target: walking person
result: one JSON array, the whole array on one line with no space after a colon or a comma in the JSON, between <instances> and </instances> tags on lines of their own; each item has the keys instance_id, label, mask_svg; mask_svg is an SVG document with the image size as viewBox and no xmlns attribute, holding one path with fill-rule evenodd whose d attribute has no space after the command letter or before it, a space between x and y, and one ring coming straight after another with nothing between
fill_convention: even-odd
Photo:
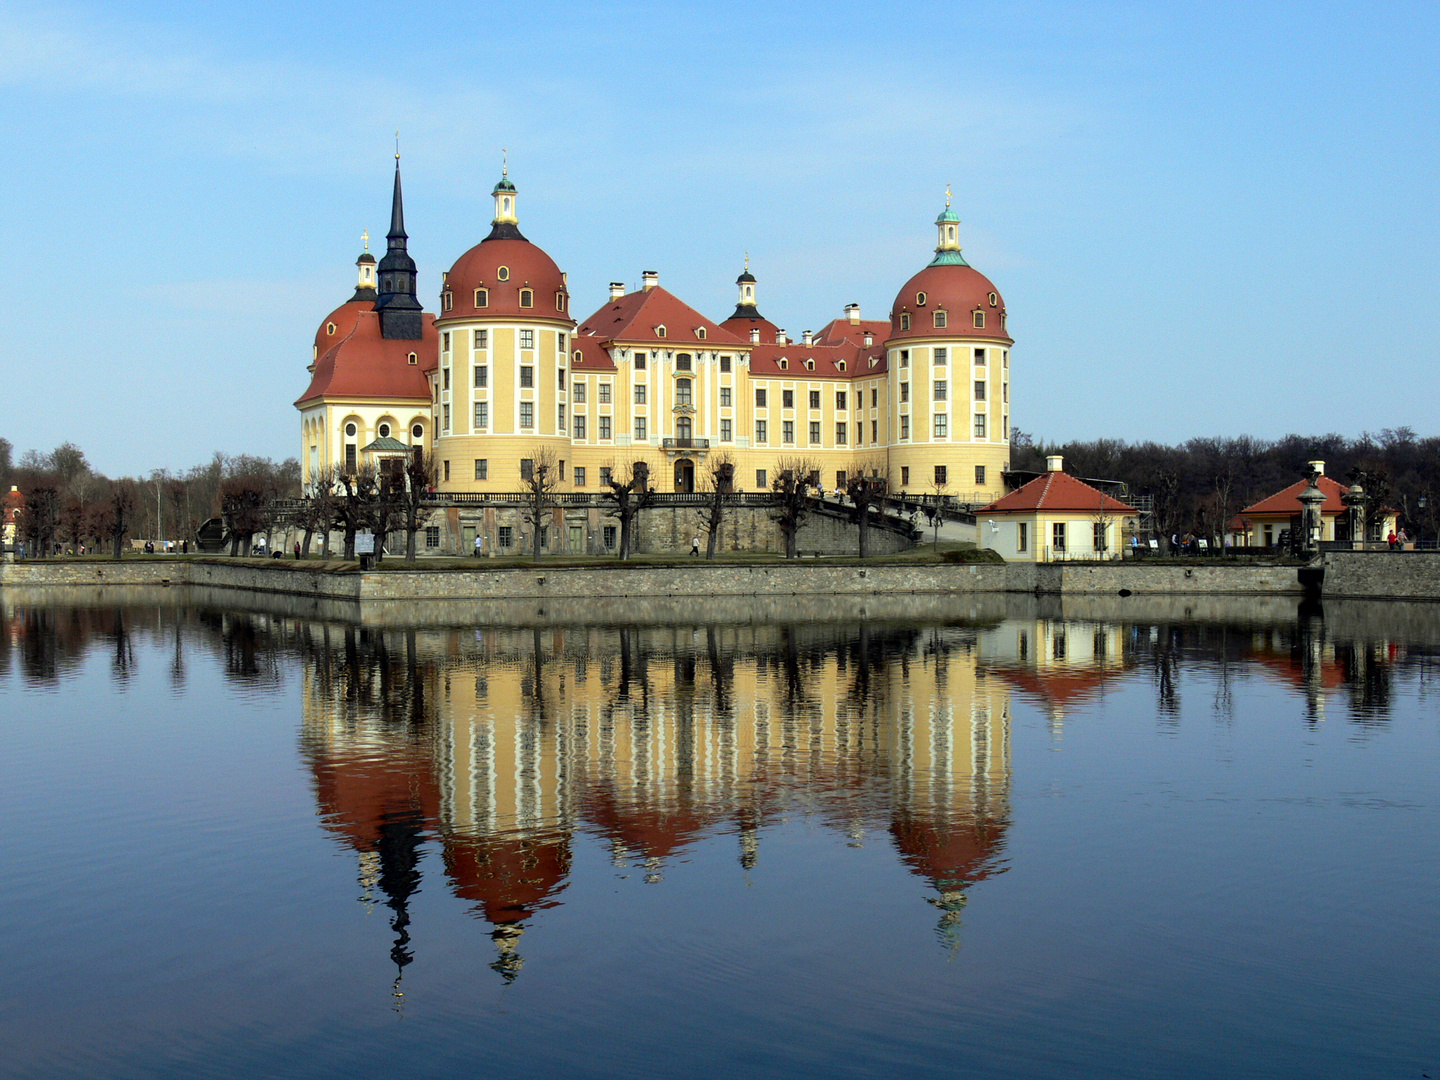
<instances>
[{"instance_id":1,"label":"walking person","mask_svg":"<svg viewBox=\"0 0 1440 1080\"><path fill-rule=\"evenodd\" d=\"M700 541L698 535L695 535L692 539L692 547L690 553L691 556L699 556L699 549Z\"/></svg>"},{"instance_id":2,"label":"walking person","mask_svg":"<svg viewBox=\"0 0 1440 1080\"><path fill-rule=\"evenodd\" d=\"M299 560L301 556L301 543L297 540L294 546L294 559Z\"/></svg>"}]
</instances>

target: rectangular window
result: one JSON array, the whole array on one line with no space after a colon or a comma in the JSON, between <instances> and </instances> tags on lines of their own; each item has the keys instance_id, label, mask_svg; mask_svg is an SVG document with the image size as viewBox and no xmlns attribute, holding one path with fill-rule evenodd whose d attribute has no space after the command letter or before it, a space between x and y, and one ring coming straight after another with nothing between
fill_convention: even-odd
<instances>
[{"instance_id":1,"label":"rectangular window","mask_svg":"<svg viewBox=\"0 0 1440 1080\"><path fill-rule=\"evenodd\" d=\"M845 391L836 391L836 410L844 410L847 406L847 395Z\"/></svg>"},{"instance_id":2,"label":"rectangular window","mask_svg":"<svg viewBox=\"0 0 1440 1080\"><path fill-rule=\"evenodd\" d=\"M974 349L974 364L983 366L986 362L987 352L986 348L978 347Z\"/></svg>"},{"instance_id":3,"label":"rectangular window","mask_svg":"<svg viewBox=\"0 0 1440 1080\"><path fill-rule=\"evenodd\" d=\"M439 526L427 526L425 532L425 545L427 549L432 549L439 548L440 544L440 535L441 531Z\"/></svg>"},{"instance_id":4,"label":"rectangular window","mask_svg":"<svg viewBox=\"0 0 1440 1080\"><path fill-rule=\"evenodd\" d=\"M514 541L514 534L512 526L500 526L498 529L498 547L503 550L507 550L513 547Z\"/></svg>"},{"instance_id":5,"label":"rectangular window","mask_svg":"<svg viewBox=\"0 0 1440 1080\"><path fill-rule=\"evenodd\" d=\"M602 383L598 385L599 395L599 404L611 403L611 383Z\"/></svg>"},{"instance_id":6,"label":"rectangular window","mask_svg":"<svg viewBox=\"0 0 1440 1080\"><path fill-rule=\"evenodd\" d=\"M522 329L520 332L520 348L525 349L534 349L534 331L530 329Z\"/></svg>"},{"instance_id":7,"label":"rectangular window","mask_svg":"<svg viewBox=\"0 0 1440 1080\"><path fill-rule=\"evenodd\" d=\"M1002 368L1009 370L1008 369L1008 350L1002 350Z\"/></svg>"},{"instance_id":8,"label":"rectangular window","mask_svg":"<svg viewBox=\"0 0 1440 1080\"><path fill-rule=\"evenodd\" d=\"M974 434L975 438L985 438L986 434L986 418L984 413L976 413L974 419Z\"/></svg>"},{"instance_id":9,"label":"rectangular window","mask_svg":"<svg viewBox=\"0 0 1440 1080\"><path fill-rule=\"evenodd\" d=\"M634 400L636 404L646 404L647 387L643 384L637 384L634 388Z\"/></svg>"},{"instance_id":10,"label":"rectangular window","mask_svg":"<svg viewBox=\"0 0 1440 1080\"><path fill-rule=\"evenodd\" d=\"M757 444L764 444L768 441L767 436L767 426L766 421L760 420L755 421L755 440Z\"/></svg>"},{"instance_id":11,"label":"rectangular window","mask_svg":"<svg viewBox=\"0 0 1440 1080\"><path fill-rule=\"evenodd\" d=\"M947 380L934 380L934 400L939 401L947 400L948 390Z\"/></svg>"},{"instance_id":12,"label":"rectangular window","mask_svg":"<svg viewBox=\"0 0 1440 1080\"><path fill-rule=\"evenodd\" d=\"M488 366L484 365L478 365L474 368L475 380L474 384L476 388L484 388L488 387Z\"/></svg>"},{"instance_id":13,"label":"rectangular window","mask_svg":"<svg viewBox=\"0 0 1440 1080\"><path fill-rule=\"evenodd\" d=\"M976 380L974 383L974 398L977 402L986 400L986 380Z\"/></svg>"},{"instance_id":14,"label":"rectangular window","mask_svg":"<svg viewBox=\"0 0 1440 1080\"><path fill-rule=\"evenodd\" d=\"M612 418L608 416L601 416L599 419L599 437L602 439L610 439L612 436Z\"/></svg>"},{"instance_id":15,"label":"rectangular window","mask_svg":"<svg viewBox=\"0 0 1440 1080\"><path fill-rule=\"evenodd\" d=\"M520 426L523 428L533 428L534 424L534 406L532 402L520 402Z\"/></svg>"},{"instance_id":16,"label":"rectangular window","mask_svg":"<svg viewBox=\"0 0 1440 1080\"><path fill-rule=\"evenodd\" d=\"M936 413L934 416L934 436L937 438L944 438L948 436L948 414L944 413Z\"/></svg>"},{"instance_id":17,"label":"rectangular window","mask_svg":"<svg viewBox=\"0 0 1440 1080\"><path fill-rule=\"evenodd\" d=\"M442 377L443 381L442 385L442 389L447 390L451 389L451 370L448 366L442 369Z\"/></svg>"},{"instance_id":18,"label":"rectangular window","mask_svg":"<svg viewBox=\"0 0 1440 1080\"><path fill-rule=\"evenodd\" d=\"M872 421L872 444L878 443L878 420Z\"/></svg>"},{"instance_id":19,"label":"rectangular window","mask_svg":"<svg viewBox=\"0 0 1440 1080\"><path fill-rule=\"evenodd\" d=\"M809 393L809 409L821 409L821 392L817 390L811 390Z\"/></svg>"},{"instance_id":20,"label":"rectangular window","mask_svg":"<svg viewBox=\"0 0 1440 1080\"><path fill-rule=\"evenodd\" d=\"M586 467L575 467L573 471L573 482L576 487L584 487L586 483Z\"/></svg>"},{"instance_id":21,"label":"rectangular window","mask_svg":"<svg viewBox=\"0 0 1440 1080\"><path fill-rule=\"evenodd\" d=\"M565 431L566 424L565 417L565 405L560 403L557 407L557 432L562 433Z\"/></svg>"},{"instance_id":22,"label":"rectangular window","mask_svg":"<svg viewBox=\"0 0 1440 1080\"><path fill-rule=\"evenodd\" d=\"M721 407L730 407L732 404L732 391L730 387L720 387L720 403Z\"/></svg>"},{"instance_id":23,"label":"rectangular window","mask_svg":"<svg viewBox=\"0 0 1440 1080\"><path fill-rule=\"evenodd\" d=\"M910 418L907 414L900 417L900 437L902 440L910 438Z\"/></svg>"},{"instance_id":24,"label":"rectangular window","mask_svg":"<svg viewBox=\"0 0 1440 1080\"><path fill-rule=\"evenodd\" d=\"M519 468L522 481L527 482L533 480L534 470L534 464L533 459L520 459L519 464Z\"/></svg>"},{"instance_id":25,"label":"rectangular window","mask_svg":"<svg viewBox=\"0 0 1440 1080\"><path fill-rule=\"evenodd\" d=\"M481 401L474 404L474 426L478 429L483 429L488 427L489 415L488 402Z\"/></svg>"},{"instance_id":26,"label":"rectangular window","mask_svg":"<svg viewBox=\"0 0 1440 1080\"><path fill-rule=\"evenodd\" d=\"M982 486L986 484L986 467L982 465L977 465L974 470L975 484Z\"/></svg>"},{"instance_id":27,"label":"rectangular window","mask_svg":"<svg viewBox=\"0 0 1440 1080\"><path fill-rule=\"evenodd\" d=\"M447 483L450 479L450 462L448 459L443 461L443 478Z\"/></svg>"},{"instance_id":28,"label":"rectangular window","mask_svg":"<svg viewBox=\"0 0 1440 1080\"><path fill-rule=\"evenodd\" d=\"M727 418L720 420L720 438L722 442L728 442L732 441L732 421Z\"/></svg>"},{"instance_id":29,"label":"rectangular window","mask_svg":"<svg viewBox=\"0 0 1440 1080\"><path fill-rule=\"evenodd\" d=\"M909 367L909 349L902 349L900 352L900 367Z\"/></svg>"},{"instance_id":30,"label":"rectangular window","mask_svg":"<svg viewBox=\"0 0 1440 1080\"><path fill-rule=\"evenodd\" d=\"M520 388L533 388L534 384L534 366L522 365L520 369Z\"/></svg>"},{"instance_id":31,"label":"rectangular window","mask_svg":"<svg viewBox=\"0 0 1440 1080\"><path fill-rule=\"evenodd\" d=\"M482 329L474 330L473 339L473 344L475 349L488 349L488 330Z\"/></svg>"},{"instance_id":32,"label":"rectangular window","mask_svg":"<svg viewBox=\"0 0 1440 1080\"><path fill-rule=\"evenodd\" d=\"M557 349L563 356L566 346L566 334L560 332L557 336Z\"/></svg>"},{"instance_id":33,"label":"rectangular window","mask_svg":"<svg viewBox=\"0 0 1440 1080\"><path fill-rule=\"evenodd\" d=\"M900 396L899 400L903 403L910 400L909 394L910 388L909 382L901 382L899 385Z\"/></svg>"},{"instance_id":34,"label":"rectangular window","mask_svg":"<svg viewBox=\"0 0 1440 1080\"><path fill-rule=\"evenodd\" d=\"M1028 523L1017 523L1017 552L1025 552L1028 550Z\"/></svg>"},{"instance_id":35,"label":"rectangular window","mask_svg":"<svg viewBox=\"0 0 1440 1080\"><path fill-rule=\"evenodd\" d=\"M599 484L603 487L609 486L611 482L612 471L610 467L599 467Z\"/></svg>"},{"instance_id":36,"label":"rectangular window","mask_svg":"<svg viewBox=\"0 0 1440 1080\"><path fill-rule=\"evenodd\" d=\"M1107 542L1108 524L1097 522L1093 524L1093 550L1097 552L1102 552L1106 551L1108 546Z\"/></svg>"},{"instance_id":37,"label":"rectangular window","mask_svg":"<svg viewBox=\"0 0 1440 1080\"><path fill-rule=\"evenodd\" d=\"M731 364L732 358L728 355L722 355L719 359L720 371L723 373L729 373L731 370Z\"/></svg>"},{"instance_id":38,"label":"rectangular window","mask_svg":"<svg viewBox=\"0 0 1440 1080\"><path fill-rule=\"evenodd\" d=\"M483 308L488 307L488 290L484 289L478 289L475 291L474 306L477 308Z\"/></svg>"},{"instance_id":39,"label":"rectangular window","mask_svg":"<svg viewBox=\"0 0 1440 1080\"><path fill-rule=\"evenodd\" d=\"M636 352L634 356L633 370L646 370L647 364L647 354L643 352Z\"/></svg>"},{"instance_id":40,"label":"rectangular window","mask_svg":"<svg viewBox=\"0 0 1440 1080\"><path fill-rule=\"evenodd\" d=\"M763 386L755 389L755 407L762 408L766 407L766 390Z\"/></svg>"},{"instance_id":41,"label":"rectangular window","mask_svg":"<svg viewBox=\"0 0 1440 1080\"><path fill-rule=\"evenodd\" d=\"M872 387L871 394L871 408L878 408L878 387Z\"/></svg>"},{"instance_id":42,"label":"rectangular window","mask_svg":"<svg viewBox=\"0 0 1440 1080\"><path fill-rule=\"evenodd\" d=\"M1062 522L1055 522L1052 527L1052 548L1057 552L1064 552L1066 549L1066 523Z\"/></svg>"},{"instance_id":43,"label":"rectangular window","mask_svg":"<svg viewBox=\"0 0 1440 1080\"><path fill-rule=\"evenodd\" d=\"M443 334L443 341L442 350L447 353L451 351L451 335L448 331Z\"/></svg>"},{"instance_id":44,"label":"rectangular window","mask_svg":"<svg viewBox=\"0 0 1440 1080\"><path fill-rule=\"evenodd\" d=\"M756 469L756 487L762 490L768 488L767 472L763 469Z\"/></svg>"},{"instance_id":45,"label":"rectangular window","mask_svg":"<svg viewBox=\"0 0 1440 1080\"><path fill-rule=\"evenodd\" d=\"M936 465L934 468L934 487L941 488L948 484L948 467L945 465Z\"/></svg>"},{"instance_id":46,"label":"rectangular window","mask_svg":"<svg viewBox=\"0 0 1440 1080\"><path fill-rule=\"evenodd\" d=\"M677 379L675 385L675 402L679 405L688 405L692 404L692 381L689 379Z\"/></svg>"},{"instance_id":47,"label":"rectangular window","mask_svg":"<svg viewBox=\"0 0 1440 1080\"><path fill-rule=\"evenodd\" d=\"M809 423L809 441L810 445L818 445L821 441L821 425L819 421Z\"/></svg>"},{"instance_id":48,"label":"rectangular window","mask_svg":"<svg viewBox=\"0 0 1440 1080\"><path fill-rule=\"evenodd\" d=\"M790 409L794 407L794 390L782 390L782 408Z\"/></svg>"},{"instance_id":49,"label":"rectangular window","mask_svg":"<svg viewBox=\"0 0 1440 1080\"><path fill-rule=\"evenodd\" d=\"M794 422L788 420L782 422L782 443L791 445L794 441Z\"/></svg>"},{"instance_id":50,"label":"rectangular window","mask_svg":"<svg viewBox=\"0 0 1440 1080\"><path fill-rule=\"evenodd\" d=\"M587 389L586 384L583 380L577 380L572 382L571 392L573 401L578 404L582 404L586 402Z\"/></svg>"},{"instance_id":51,"label":"rectangular window","mask_svg":"<svg viewBox=\"0 0 1440 1080\"><path fill-rule=\"evenodd\" d=\"M1008 382L1004 382L1002 385L1002 402L1008 403Z\"/></svg>"},{"instance_id":52,"label":"rectangular window","mask_svg":"<svg viewBox=\"0 0 1440 1080\"><path fill-rule=\"evenodd\" d=\"M934 349L934 364L937 366L942 366L946 364L948 359L948 350L942 347Z\"/></svg>"},{"instance_id":53,"label":"rectangular window","mask_svg":"<svg viewBox=\"0 0 1440 1080\"><path fill-rule=\"evenodd\" d=\"M451 428L451 407L448 403L442 406L443 427L444 431L448 433Z\"/></svg>"},{"instance_id":54,"label":"rectangular window","mask_svg":"<svg viewBox=\"0 0 1440 1080\"><path fill-rule=\"evenodd\" d=\"M565 388L565 377L566 373L564 367L557 370L558 382L558 389L563 391Z\"/></svg>"},{"instance_id":55,"label":"rectangular window","mask_svg":"<svg viewBox=\"0 0 1440 1080\"><path fill-rule=\"evenodd\" d=\"M692 359L691 354L685 353L678 353L676 356L676 369L686 371L692 370Z\"/></svg>"},{"instance_id":56,"label":"rectangular window","mask_svg":"<svg viewBox=\"0 0 1440 1080\"><path fill-rule=\"evenodd\" d=\"M602 526L602 533L604 546L608 550L612 550L616 547L617 539L617 527L612 525Z\"/></svg>"},{"instance_id":57,"label":"rectangular window","mask_svg":"<svg viewBox=\"0 0 1440 1080\"><path fill-rule=\"evenodd\" d=\"M477 480L488 480L488 459L474 459L474 478Z\"/></svg>"},{"instance_id":58,"label":"rectangular window","mask_svg":"<svg viewBox=\"0 0 1440 1080\"><path fill-rule=\"evenodd\" d=\"M646 423L646 418L636 417L634 423L634 440L643 441L648 439ZM601 437L607 439L611 437L610 417L600 417Z\"/></svg>"},{"instance_id":59,"label":"rectangular window","mask_svg":"<svg viewBox=\"0 0 1440 1080\"><path fill-rule=\"evenodd\" d=\"M836 445L847 445L847 424L843 422L836 422Z\"/></svg>"},{"instance_id":60,"label":"rectangular window","mask_svg":"<svg viewBox=\"0 0 1440 1080\"><path fill-rule=\"evenodd\" d=\"M574 431L574 438L581 440L586 439L586 418L584 415L576 414L573 419Z\"/></svg>"},{"instance_id":61,"label":"rectangular window","mask_svg":"<svg viewBox=\"0 0 1440 1080\"><path fill-rule=\"evenodd\" d=\"M908 466L901 466L901 483L902 487L908 487L910 479L910 470Z\"/></svg>"},{"instance_id":62,"label":"rectangular window","mask_svg":"<svg viewBox=\"0 0 1440 1080\"><path fill-rule=\"evenodd\" d=\"M351 443L346 445L345 450L345 471L347 475L354 475L357 470L357 449L355 444Z\"/></svg>"}]
</instances>

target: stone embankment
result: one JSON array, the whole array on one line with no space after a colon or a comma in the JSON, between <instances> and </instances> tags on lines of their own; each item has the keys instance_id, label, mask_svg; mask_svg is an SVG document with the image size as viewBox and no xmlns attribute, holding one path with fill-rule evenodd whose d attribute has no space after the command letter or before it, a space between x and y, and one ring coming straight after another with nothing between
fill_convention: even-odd
<instances>
[{"instance_id":1,"label":"stone embankment","mask_svg":"<svg viewBox=\"0 0 1440 1080\"><path fill-rule=\"evenodd\" d=\"M1326 597L1421 600L1440 600L1440 552L1336 551L1323 555L1324 579L1322 595Z\"/></svg>"}]
</instances>

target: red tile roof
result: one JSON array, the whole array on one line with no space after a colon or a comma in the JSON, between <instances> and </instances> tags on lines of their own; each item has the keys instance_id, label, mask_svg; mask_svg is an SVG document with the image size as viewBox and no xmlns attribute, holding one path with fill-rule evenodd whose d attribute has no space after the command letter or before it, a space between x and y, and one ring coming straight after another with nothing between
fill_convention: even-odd
<instances>
[{"instance_id":1,"label":"red tile roof","mask_svg":"<svg viewBox=\"0 0 1440 1080\"><path fill-rule=\"evenodd\" d=\"M579 333L593 335L602 342L616 341L676 350L718 348L741 345L742 340L707 318L661 287L631 293L608 303L580 324ZM696 333L700 328L706 333L702 340ZM662 325L666 331L663 337L657 331Z\"/></svg>"},{"instance_id":2,"label":"red tile roof","mask_svg":"<svg viewBox=\"0 0 1440 1080\"><path fill-rule=\"evenodd\" d=\"M1277 493L1241 510L1242 515L1290 516L1301 512L1302 506L1297 496L1308 486L1307 481L1301 480ZM1340 496L1347 492L1348 488L1327 476L1321 475L1316 484L1326 497L1321 507L1321 514L1339 514L1346 510Z\"/></svg>"},{"instance_id":3,"label":"red tile roof","mask_svg":"<svg viewBox=\"0 0 1440 1080\"><path fill-rule=\"evenodd\" d=\"M864 349L850 344L806 346L792 342L786 345L752 345L750 356L750 375L791 378L820 377L834 379L852 379L869 376L877 376L885 372L883 347ZM878 360L874 367L870 363L871 358ZM813 371L806 363L813 362ZM787 366L780 367L782 359Z\"/></svg>"},{"instance_id":4,"label":"red tile roof","mask_svg":"<svg viewBox=\"0 0 1440 1080\"><path fill-rule=\"evenodd\" d=\"M1132 507L1063 472L1051 470L975 513L982 514L1026 513L1039 510L1128 513L1136 513Z\"/></svg>"},{"instance_id":5,"label":"red tile roof","mask_svg":"<svg viewBox=\"0 0 1440 1080\"><path fill-rule=\"evenodd\" d=\"M719 325L745 342L750 342L750 329L759 329L759 342L774 344L779 329L772 322L760 316L752 317L732 315Z\"/></svg>"},{"instance_id":6,"label":"red tile roof","mask_svg":"<svg viewBox=\"0 0 1440 1080\"><path fill-rule=\"evenodd\" d=\"M584 374L590 372L614 372L617 368L612 358L599 338L591 334L577 334L572 337L572 348L571 352L572 374Z\"/></svg>"},{"instance_id":7,"label":"red tile roof","mask_svg":"<svg viewBox=\"0 0 1440 1080\"><path fill-rule=\"evenodd\" d=\"M1012 343L1001 317L1005 310L1004 303L987 277L968 265L931 265L914 275L897 294L892 310L892 329L887 336L898 339L944 336L993 340L1005 344ZM940 330L934 326L934 314L938 309L946 312L946 327ZM974 328L974 314L976 310L985 312L985 328ZM900 315L907 312L912 316L910 330L900 330ZM921 304L918 297L925 294L925 302ZM989 298L992 294L997 298L993 305Z\"/></svg>"},{"instance_id":8,"label":"red tile roof","mask_svg":"<svg viewBox=\"0 0 1440 1080\"><path fill-rule=\"evenodd\" d=\"M333 314L330 321L337 325L337 341L321 354L314 365L311 384L295 404L299 406L322 397L371 398L430 402L431 396L425 370L435 368L438 352L438 338L433 315L424 312L422 339L417 341L382 338L378 317L369 301L347 303ZM417 354L417 365L408 363L411 351Z\"/></svg>"},{"instance_id":9,"label":"red tile roof","mask_svg":"<svg viewBox=\"0 0 1440 1080\"><path fill-rule=\"evenodd\" d=\"M847 342L857 347L865 348L864 341L865 334L870 333L874 345L883 344L889 336L891 327L888 320L863 320L852 324L848 318L840 318L828 323L816 336L816 340L824 344L836 344Z\"/></svg>"}]
</instances>

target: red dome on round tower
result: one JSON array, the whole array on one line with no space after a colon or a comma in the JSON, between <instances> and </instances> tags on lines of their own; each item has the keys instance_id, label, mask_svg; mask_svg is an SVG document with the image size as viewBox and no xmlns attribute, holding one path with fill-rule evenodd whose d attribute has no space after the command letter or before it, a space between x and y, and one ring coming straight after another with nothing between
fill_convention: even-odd
<instances>
[{"instance_id":1,"label":"red dome on round tower","mask_svg":"<svg viewBox=\"0 0 1440 1080\"><path fill-rule=\"evenodd\" d=\"M569 299L564 277L557 265L542 249L526 240L510 238L487 238L463 254L454 264L446 277L445 291L451 295L448 305L443 302L438 322L496 316L569 319ZM477 307L477 292L484 303ZM529 306L521 303L528 298Z\"/></svg>"},{"instance_id":2,"label":"red dome on round tower","mask_svg":"<svg viewBox=\"0 0 1440 1080\"><path fill-rule=\"evenodd\" d=\"M987 277L968 265L932 265L913 276L898 292L891 310L891 340L912 338L933 337L938 335L988 339L1010 344L1003 299ZM936 312L943 313L943 326L937 326ZM909 315L908 328L904 324L903 315Z\"/></svg>"}]
</instances>

